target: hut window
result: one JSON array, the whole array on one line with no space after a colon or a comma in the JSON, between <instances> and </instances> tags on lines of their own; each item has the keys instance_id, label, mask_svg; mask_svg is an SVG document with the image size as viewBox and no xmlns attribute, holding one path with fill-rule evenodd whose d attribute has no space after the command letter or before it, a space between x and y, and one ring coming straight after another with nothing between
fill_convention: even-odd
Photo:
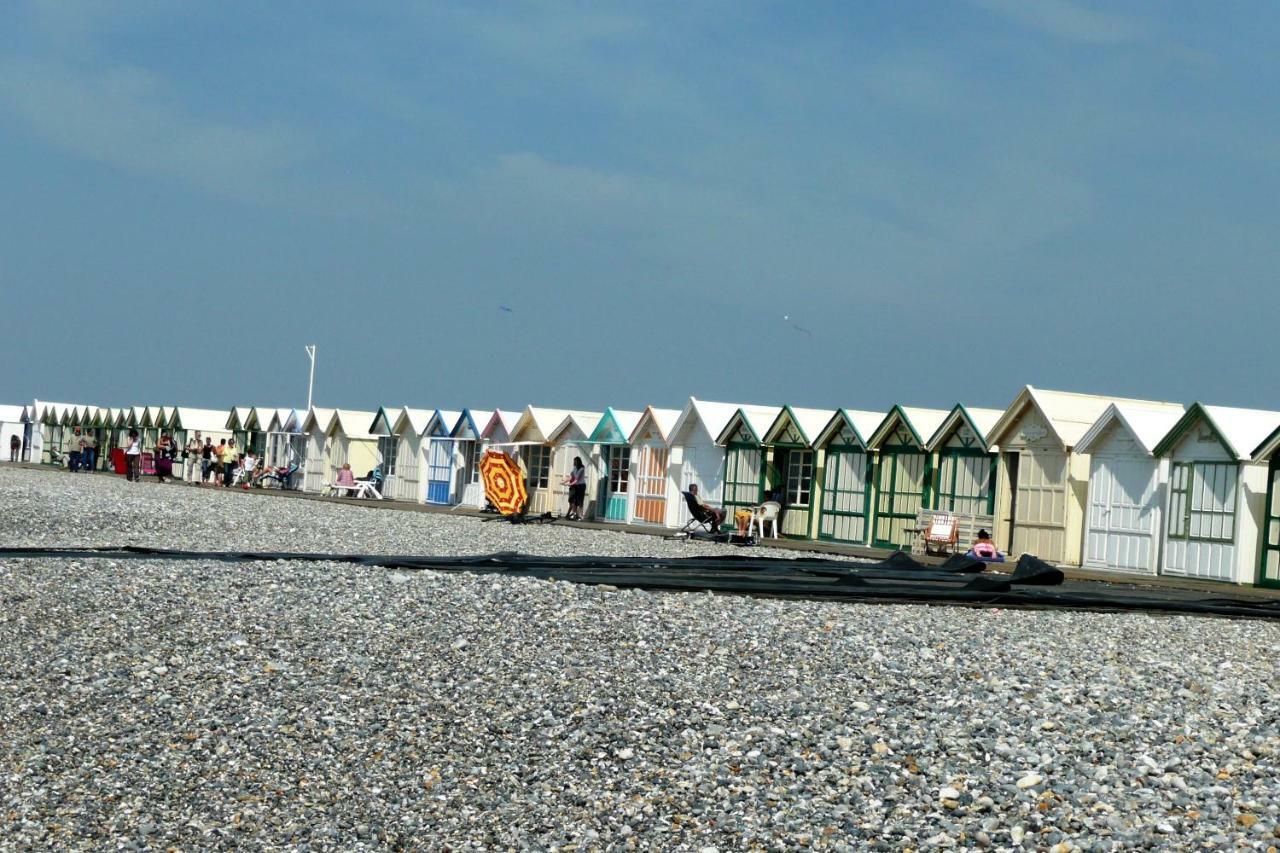
<instances>
[{"instance_id":1,"label":"hut window","mask_svg":"<svg viewBox=\"0 0 1280 853\"><path fill-rule=\"evenodd\" d=\"M396 436L384 436L378 438L378 448L382 458L382 465L384 478L389 477L395 474L398 439Z\"/></svg>"},{"instance_id":2,"label":"hut window","mask_svg":"<svg viewBox=\"0 0 1280 853\"><path fill-rule=\"evenodd\" d=\"M551 448L543 446L529 446L527 452L528 484L530 488L549 488L551 461Z\"/></svg>"},{"instance_id":3,"label":"hut window","mask_svg":"<svg viewBox=\"0 0 1280 853\"><path fill-rule=\"evenodd\" d=\"M612 447L609 452L609 492L616 494L625 494L628 490L628 478L630 455L630 447Z\"/></svg>"},{"instance_id":4,"label":"hut window","mask_svg":"<svg viewBox=\"0 0 1280 853\"><path fill-rule=\"evenodd\" d=\"M1176 538L1211 541L1232 541L1234 537L1235 496L1237 471L1235 465L1220 463L1175 462L1171 468L1170 491L1169 536Z\"/></svg>"},{"instance_id":5,"label":"hut window","mask_svg":"<svg viewBox=\"0 0 1280 853\"><path fill-rule=\"evenodd\" d=\"M786 503L791 506L808 506L810 502L813 473L813 452L808 450L791 450L787 456L786 483Z\"/></svg>"},{"instance_id":6,"label":"hut window","mask_svg":"<svg viewBox=\"0 0 1280 853\"><path fill-rule=\"evenodd\" d=\"M468 481L473 484L481 481L480 461L485 449L479 440L470 442L470 448L468 466Z\"/></svg>"}]
</instances>

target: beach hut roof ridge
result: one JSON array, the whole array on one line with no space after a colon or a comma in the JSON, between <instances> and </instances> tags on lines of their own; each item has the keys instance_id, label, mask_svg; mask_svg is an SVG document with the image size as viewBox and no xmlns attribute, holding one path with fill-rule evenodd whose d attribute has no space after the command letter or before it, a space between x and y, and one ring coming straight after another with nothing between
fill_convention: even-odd
<instances>
[{"instance_id":1,"label":"beach hut roof ridge","mask_svg":"<svg viewBox=\"0 0 1280 853\"><path fill-rule=\"evenodd\" d=\"M1076 444L1075 448L1078 453L1089 453L1113 423L1119 423L1135 440L1146 455L1151 456L1164 437L1172 430L1183 415L1183 411L1164 407L1151 407L1125 401L1112 403Z\"/></svg>"},{"instance_id":2,"label":"beach hut roof ridge","mask_svg":"<svg viewBox=\"0 0 1280 853\"><path fill-rule=\"evenodd\" d=\"M1227 450L1239 461L1249 461L1262 456L1257 452L1264 449L1269 437L1280 427L1280 412L1208 405L1195 401L1153 450L1155 455L1162 456L1172 450L1197 420L1204 420Z\"/></svg>"},{"instance_id":3,"label":"beach hut roof ridge","mask_svg":"<svg viewBox=\"0 0 1280 853\"><path fill-rule=\"evenodd\" d=\"M670 444L674 434L674 429L682 414L682 410L678 410L646 406L645 410L632 428L627 434L629 443L634 443L638 438L645 425L652 423L657 430L664 444Z\"/></svg>"},{"instance_id":4,"label":"beach hut roof ridge","mask_svg":"<svg viewBox=\"0 0 1280 853\"><path fill-rule=\"evenodd\" d=\"M1154 408L1182 409L1182 404L1042 389L1027 385L1019 393L987 436L988 447L999 446L1004 434L1017 420L1026 404L1033 405L1066 451L1073 448L1112 402L1127 402Z\"/></svg>"},{"instance_id":5,"label":"beach hut roof ridge","mask_svg":"<svg viewBox=\"0 0 1280 853\"><path fill-rule=\"evenodd\" d=\"M763 438L764 443L774 443L787 421L795 424L807 446L814 447L818 439L837 411L797 407L793 407L788 404L784 406L767 430Z\"/></svg>"},{"instance_id":6,"label":"beach hut roof ridge","mask_svg":"<svg viewBox=\"0 0 1280 853\"><path fill-rule=\"evenodd\" d=\"M225 431L226 415L225 410L216 410L187 407L173 407L167 426L171 429L183 429L188 431L215 432Z\"/></svg>"},{"instance_id":7,"label":"beach hut roof ridge","mask_svg":"<svg viewBox=\"0 0 1280 853\"><path fill-rule=\"evenodd\" d=\"M984 449L991 450L987 445L987 435L1003 414L1003 410L970 407L958 402L948 415L932 434L926 443L926 448L931 452L936 451L957 426L958 422L966 423L982 443Z\"/></svg>"}]
</instances>

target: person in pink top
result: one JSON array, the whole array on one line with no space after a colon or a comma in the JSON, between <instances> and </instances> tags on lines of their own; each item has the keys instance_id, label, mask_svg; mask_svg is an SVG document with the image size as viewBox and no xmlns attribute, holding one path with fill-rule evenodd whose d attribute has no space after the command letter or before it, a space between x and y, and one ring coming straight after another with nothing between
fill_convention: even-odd
<instances>
[{"instance_id":1,"label":"person in pink top","mask_svg":"<svg viewBox=\"0 0 1280 853\"><path fill-rule=\"evenodd\" d=\"M355 479L349 463L344 463L337 473L336 485L342 487L355 487Z\"/></svg>"}]
</instances>

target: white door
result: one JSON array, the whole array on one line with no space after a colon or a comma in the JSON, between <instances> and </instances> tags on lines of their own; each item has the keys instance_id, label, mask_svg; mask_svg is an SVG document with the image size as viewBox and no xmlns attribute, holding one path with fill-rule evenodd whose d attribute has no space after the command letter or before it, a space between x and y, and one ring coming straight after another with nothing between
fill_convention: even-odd
<instances>
[{"instance_id":1,"label":"white door","mask_svg":"<svg viewBox=\"0 0 1280 853\"><path fill-rule=\"evenodd\" d=\"M1158 491L1155 460L1123 456L1094 456L1089 489L1089 530L1086 543L1086 564L1093 567L1122 571L1150 573L1155 571Z\"/></svg>"},{"instance_id":2,"label":"white door","mask_svg":"<svg viewBox=\"0 0 1280 853\"><path fill-rule=\"evenodd\" d=\"M400 437L396 455L396 468L392 488L392 494L396 499L408 501L420 501L422 492L420 481L422 465L420 439L417 435L408 434Z\"/></svg>"},{"instance_id":3,"label":"white door","mask_svg":"<svg viewBox=\"0 0 1280 853\"><path fill-rule=\"evenodd\" d=\"M326 459L325 450L325 438L323 434L313 433L308 438L308 443L305 467L304 490L310 492L320 492L323 488L326 476L325 463Z\"/></svg>"}]
</instances>

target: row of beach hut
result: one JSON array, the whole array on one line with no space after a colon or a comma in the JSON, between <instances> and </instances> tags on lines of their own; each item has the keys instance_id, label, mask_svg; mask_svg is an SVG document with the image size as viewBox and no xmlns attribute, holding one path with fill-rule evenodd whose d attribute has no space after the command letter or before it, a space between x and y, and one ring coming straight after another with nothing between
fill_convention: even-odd
<instances>
[{"instance_id":1,"label":"row of beach hut","mask_svg":"<svg viewBox=\"0 0 1280 853\"><path fill-rule=\"evenodd\" d=\"M527 475L531 512L563 513L567 508L566 476L576 455L589 471L587 517L614 523L680 528L689 518L682 492L697 483L704 500L732 512L773 498L783 506L778 531L782 536L888 549L918 549L921 531L938 512L957 516L963 541L985 527L1010 554L1032 553L1054 563L1127 574L1150 574L1280 586L1280 412L1144 401L1026 387L1004 411L955 404L949 410L895 406L887 412L710 402L691 398L682 409L575 411L529 406L522 410L382 408L375 412L334 409L235 408L231 412L163 406L115 409L42 402L19 408L25 458L53 461L79 430L92 430L99 447L116 446L129 429L139 429L147 449L168 429L181 444L193 432L253 449L272 465L297 465L299 489L319 493L346 462L360 475L381 465L387 498L442 505L484 506L478 462L485 448L504 449L518 458Z\"/></svg>"}]
</instances>

